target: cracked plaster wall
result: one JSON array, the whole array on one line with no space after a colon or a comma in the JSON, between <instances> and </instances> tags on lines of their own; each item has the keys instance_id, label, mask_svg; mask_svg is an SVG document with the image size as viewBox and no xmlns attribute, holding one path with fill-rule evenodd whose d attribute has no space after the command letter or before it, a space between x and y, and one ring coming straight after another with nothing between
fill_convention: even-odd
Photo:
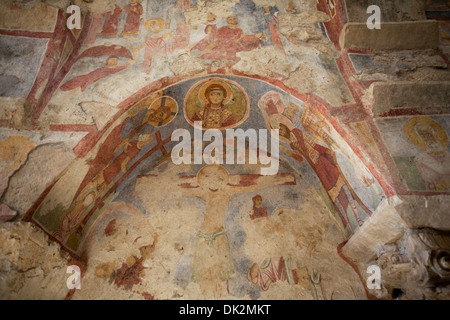
<instances>
[{"instance_id":1,"label":"cracked plaster wall","mask_svg":"<svg viewBox=\"0 0 450 320\"><path fill-rule=\"evenodd\" d=\"M3 283L0 297L6 299L47 297L51 299L63 299L67 293L65 286L67 257L61 257L58 246L48 240L41 231L27 223L18 222L47 187L58 178L75 158L74 150L87 134L86 131L51 131L51 125L75 125L92 126L101 132L119 111L116 106L127 96L143 86L134 87L130 82L133 77L132 72L121 81L102 84L103 97L94 91L71 93L65 96L59 92L52 99L40 118L38 127L31 127L29 121L30 106L22 99L2 98L0 116L4 126L1 130L1 215L17 221L1 224L2 245L0 279ZM287 12L289 1L275 1L278 8L278 29L281 35L290 39L283 54L271 45L237 53L240 60L227 71L265 77L279 81L298 92L318 95L334 108L355 103L355 98L334 62L343 55L319 26L332 20L328 14L317 9L317 1L299 1L292 1L296 11ZM448 108L448 83L450 79L448 68L448 46L441 44L438 48L419 50L369 50L364 53L353 53L349 55L356 72L350 78L362 87L362 100L368 110L379 115L397 108L413 108L426 114L431 109ZM126 248L112 252L121 258L99 256L90 262L87 274L87 286L73 297L81 299L98 295L108 298L111 289L118 298L184 298L201 296L201 290L194 285L184 288L168 286L149 293L146 288L156 288L154 281L168 281L167 272L176 269L173 261L157 262L169 253L190 255L187 246L169 241L166 246L158 247L154 254L161 254L155 258L145 255L137 248ZM36 24L22 15L23 19L8 13L12 1L1 2L0 29L31 28L34 33L53 29L56 8L65 9L67 1L42 1L23 1L25 12L47 22ZM186 52L179 51L169 58L167 67L159 75L163 77L185 78L207 75L207 68L214 72L222 68L220 61L215 65L210 65ZM138 265L131 258L127 262L125 254L145 257L143 267L153 268L157 275L144 281L136 292L123 290L124 285L111 282L111 271L117 272L125 264L129 268ZM383 22L403 22L425 20L424 1L396 2L395 6L385 1L377 1L383 9ZM210 12L221 18L228 17L239 0L215 1L198 1L196 10L185 13L186 22L193 28L205 22ZM270 299L286 295L292 298L313 299L310 283L305 282L302 287L293 288L284 283L275 284L278 291L263 292L262 297ZM349 22L365 23L367 1L345 1ZM111 10L114 1L87 3L81 1L75 2L80 5L84 13L101 14ZM432 81L437 93L431 106L423 106L429 87L421 85ZM80 183L77 168L68 168L73 172L65 177L67 183L75 182ZM353 134L349 139L360 144L365 153L368 144L361 142L361 136L350 130ZM422 200L412 198L406 203L414 207L423 207ZM255 1L255 7L272 6L274 1ZM331 251L343 239L336 235L339 240L329 238ZM143 80L146 85L159 77L153 74ZM264 260L252 248L248 248L256 260ZM441 220L446 209L441 207L435 221ZM338 292L335 297L349 297L351 292ZM402 95L397 90L399 84L408 86ZM256 237L254 227L248 224L249 234ZM155 238L149 238L148 247L156 244ZM365 298L361 287L356 298ZM105 281L110 285L96 291ZM359 283L353 276L347 283ZM116 94L117 84L121 84L121 92ZM60 198L69 197L62 189ZM120 225L115 232L127 231ZM76 65L80 75L84 68ZM134 218L127 223L132 224L140 218ZM326 256L316 255L318 261ZM378 151L386 156L387 150ZM414 94L424 98L419 101ZM389 167L384 162L379 167ZM156 233L158 227L150 226ZM375 85L365 85L374 81Z\"/></svg>"}]
</instances>

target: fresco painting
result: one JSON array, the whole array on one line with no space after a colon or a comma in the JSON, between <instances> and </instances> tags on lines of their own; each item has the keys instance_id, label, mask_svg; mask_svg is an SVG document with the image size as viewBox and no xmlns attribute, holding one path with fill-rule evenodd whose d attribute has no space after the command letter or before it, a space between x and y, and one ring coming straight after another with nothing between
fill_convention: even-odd
<instances>
[{"instance_id":1,"label":"fresco painting","mask_svg":"<svg viewBox=\"0 0 450 320\"><path fill-rule=\"evenodd\" d=\"M47 110L47 106L65 105L75 107L87 100L83 96L88 93L91 101L100 101L113 106L121 102L131 91L124 86L116 86L118 80L128 81L138 88L142 88L160 79L178 75L173 67L178 60L187 58L189 63L196 59L198 65L208 72L233 73L242 69L231 70L242 59L240 53L251 52L259 48L268 48L285 56L297 66L301 61L296 52L296 44L292 37L286 37L279 31L278 18L283 8L293 13L296 9L291 2L287 8L270 5L253 4L252 2L235 1L226 4L227 10L216 10L212 7L198 8L196 1L170 1L155 5L150 1L118 0L105 13L82 13L82 24L84 32L76 29L66 31L60 28L65 24L64 16L57 16L57 10L48 6L49 15L54 16L45 34L24 26L22 30L29 30L34 42L45 42L44 38L49 39L48 54L41 50L35 59L27 59L26 65L37 73L36 83L26 85L30 91L30 99L36 110L34 122L42 115L44 120L51 117L51 110ZM319 73L328 73L335 79L340 78L336 62L321 57L312 68L317 68ZM81 124L88 124L84 118L58 110L62 122ZM14 83L24 82L5 73L5 88ZM15 11L38 9L45 4L38 4L12 10ZM51 65L53 60L59 62L54 74ZM19 94L7 91L2 95L15 96ZM327 99L333 103L341 103L334 99ZM350 97L346 97L344 101L351 101Z\"/></svg>"},{"instance_id":2,"label":"fresco painting","mask_svg":"<svg viewBox=\"0 0 450 320\"><path fill-rule=\"evenodd\" d=\"M355 174L347 169L353 170L354 166L349 166L348 163L356 159L350 159L351 150L327 122L325 118L311 106L297 106L291 103L287 107L278 92L272 91L265 94L259 102L259 107L262 111L268 127L275 129L279 129L281 141L290 144L292 151L298 159L305 159L315 171L332 202L344 225L348 227L352 234L375 209L379 203L373 203L383 192L379 185L375 187L378 191L374 193L369 191L367 187L363 185L364 181L375 181L369 172ZM359 195L355 192L354 186L360 186ZM298 122L303 131L293 124Z\"/></svg>"},{"instance_id":3,"label":"fresco painting","mask_svg":"<svg viewBox=\"0 0 450 320\"><path fill-rule=\"evenodd\" d=\"M386 79L399 68L406 80L411 73L400 65L401 58L390 61L368 50L343 50L337 40L345 14L342 3L336 0L307 1L226 0L216 9L217 1L173 0L111 0L109 8L83 12L81 30L68 30L65 26L67 13L41 2L0 4L0 95L7 108L1 112L0 126L43 133L27 140L25 133L14 134L0 143L6 151L1 157L0 192L8 191L12 176L28 164L31 152L42 144L54 144L57 139L73 158L45 187L27 212L21 212L24 222L32 222L86 268L82 290L70 292L67 297L77 299L125 298L152 299L296 299L319 300L373 298L355 264L343 254L342 247L368 225L384 200L390 196L447 194L450 190L448 133L450 121L446 107L432 115L422 115L414 110L400 109L376 116L368 108L365 94L374 79ZM195 132L195 122L201 122L203 130L225 133L229 129L271 130L281 152L247 141L237 158L249 159L251 152L273 154L280 167L276 175L262 175L263 164L206 163L226 155L227 150L204 155L203 163L175 164L171 156L177 142L171 135L178 129ZM428 9L427 18L439 17L441 45L448 44L448 10ZM16 212L1 197L0 221L14 219ZM238 138L220 141L222 147L238 146ZM445 51L435 65L416 68L443 68ZM39 26L28 21L34 15L46 22ZM16 111L8 103L21 105ZM200 141L202 150L209 141Z\"/></svg>"},{"instance_id":4,"label":"fresco painting","mask_svg":"<svg viewBox=\"0 0 450 320\"><path fill-rule=\"evenodd\" d=\"M88 27L81 40L76 34L75 39L80 42L74 57L68 61L61 60L61 68L67 63L67 68L60 84L48 84L53 92L46 104L57 105L63 103L77 105L86 99L81 98L86 92L95 101L103 101L111 105L119 104L130 93L126 86L116 86L115 83L120 79L131 82L140 89L164 77L178 76L178 71L173 67L179 60L187 58L189 63L195 60L197 64L207 72L232 73L242 70L242 65L236 65L243 59L241 53L251 52L260 48L266 48L284 56L295 65L301 64L302 58L297 53L299 44L291 37L284 36L279 30L278 19L282 7L254 4L250 1L236 1L225 4L229 7L226 11L218 11L206 4L200 10L195 1L169 1L155 5L150 1L119 0L105 13L93 13L87 16L83 15L83 21ZM315 73L319 74L326 73L328 77L339 80L340 76L335 60L320 56L310 68L316 69ZM89 59L84 53L102 47L119 47L130 52L125 55L103 52L102 59ZM341 91L346 91L345 99L326 97L332 104L353 101L343 82ZM316 25L323 39L327 39L323 27ZM324 91L317 91L321 95L331 95ZM54 90L54 85L58 85L59 90ZM62 50L67 52L69 44ZM291 12L296 7L291 4Z\"/></svg>"},{"instance_id":5,"label":"fresco painting","mask_svg":"<svg viewBox=\"0 0 450 320\"><path fill-rule=\"evenodd\" d=\"M41 2L37 2L33 4L15 2L14 4L9 3L6 1L0 3L0 29L5 29L20 30L38 32L53 32L57 19L58 11L55 7L48 6ZM40 23L35 23L35 21L39 21Z\"/></svg>"},{"instance_id":6,"label":"fresco painting","mask_svg":"<svg viewBox=\"0 0 450 320\"><path fill-rule=\"evenodd\" d=\"M417 116L404 119L381 119L376 122L379 127L391 155L402 176L405 186L410 190L441 192L449 190L449 173L448 166L449 154L448 139L449 121L448 117L444 116L427 117L423 116ZM396 139L401 141L402 148L393 148Z\"/></svg>"},{"instance_id":7,"label":"fresco painting","mask_svg":"<svg viewBox=\"0 0 450 320\"><path fill-rule=\"evenodd\" d=\"M449 4L444 1L433 1L428 3L427 4L425 13L428 20L429 19L437 20L439 25L439 31L440 43L443 45L450 45L450 22L449 24L450 16L450 8Z\"/></svg>"},{"instance_id":8,"label":"fresco painting","mask_svg":"<svg viewBox=\"0 0 450 320\"><path fill-rule=\"evenodd\" d=\"M252 198L253 205L250 217L252 220L254 219L267 217L268 213L267 212L267 207L262 207L263 200L261 196L262 195L257 195Z\"/></svg>"},{"instance_id":9,"label":"fresco painting","mask_svg":"<svg viewBox=\"0 0 450 320\"><path fill-rule=\"evenodd\" d=\"M197 121L201 122L203 130L212 129L224 129L236 127L241 123L246 120L249 114L249 103L245 91L237 84L228 80L217 78L210 78L195 85L188 94L185 101L185 113L187 121L193 125Z\"/></svg>"},{"instance_id":10,"label":"fresco painting","mask_svg":"<svg viewBox=\"0 0 450 320\"><path fill-rule=\"evenodd\" d=\"M33 39L31 38L19 39L15 37L1 35L0 38L0 63L1 67L0 82L0 96L13 97L27 97L33 85L39 70L42 61L42 57L47 49L48 40L44 39Z\"/></svg>"},{"instance_id":11,"label":"fresco painting","mask_svg":"<svg viewBox=\"0 0 450 320\"><path fill-rule=\"evenodd\" d=\"M149 269L158 274L153 281L163 281L167 270L172 270L172 280L184 293L220 298L230 296L273 297L281 286L289 295L303 294L311 299L329 299L337 288L330 275L314 261L314 251L321 246L329 255L345 237L356 230L378 205L374 199L380 191L374 178L366 171L367 180L354 182L362 177L348 172L342 157L352 149L340 149L335 146L338 135L321 115L306 103L264 82L238 77L215 76L189 80L149 94L137 102L109 128L105 136L85 159L80 159L74 167L83 166L84 175L77 190L71 190L72 200L63 204L51 199L54 194L52 190L33 216L34 221L46 229L69 250L85 259L108 244L120 226L130 233L135 220L143 227L151 225L151 232L136 238L136 252L126 257L96 261L94 278L120 290L143 294L140 290L149 279L146 275ZM170 137L174 129L184 128L193 131L192 120L197 114L205 129L246 128L280 129L281 154L279 173L272 176L260 176L259 165L174 165L170 159L170 152L174 145ZM235 115L233 123L211 122L202 110L218 105L221 114ZM295 230L289 227L294 221L308 219L312 206L320 206L320 213L309 229ZM176 250L176 254L157 268L154 262L160 250ZM325 241L317 230L323 222L335 236L331 243ZM254 253L249 248L269 239L274 248L262 245ZM163 183L168 193L154 192L156 184ZM169 293L146 292L152 296L163 296ZM57 194L62 185L57 183L53 188ZM154 259L145 254L147 249L153 252ZM344 260L339 268L349 268ZM361 189L354 191L354 185L362 185ZM167 235L179 240L174 244ZM253 122L244 121L251 114ZM358 277L351 271L347 277ZM132 217L123 220L122 215ZM285 238L293 242L287 245Z\"/></svg>"},{"instance_id":12,"label":"fresco painting","mask_svg":"<svg viewBox=\"0 0 450 320\"><path fill-rule=\"evenodd\" d=\"M333 18L335 17L337 12L336 7L336 1L334 0L327 0L327 4L331 18Z\"/></svg>"},{"instance_id":13,"label":"fresco painting","mask_svg":"<svg viewBox=\"0 0 450 320\"><path fill-rule=\"evenodd\" d=\"M56 72L59 72L63 66L67 61L73 49L73 45L71 41L70 40L66 40L61 54L61 58L57 67Z\"/></svg>"},{"instance_id":14,"label":"fresco painting","mask_svg":"<svg viewBox=\"0 0 450 320\"><path fill-rule=\"evenodd\" d=\"M208 32L208 44L200 53L199 58L205 60L220 60L231 61L227 63L237 62L240 60L236 55L237 52L244 51L249 51L257 48L262 40L267 40L267 36L263 32L253 35L244 35L243 30L237 26L238 22L237 17L231 16L226 19L227 25L219 28L216 30L213 25L208 25L205 29L205 33Z\"/></svg>"},{"instance_id":15,"label":"fresco painting","mask_svg":"<svg viewBox=\"0 0 450 320\"><path fill-rule=\"evenodd\" d=\"M198 173L197 178L200 188L187 189L184 194L195 196L205 201L205 208L204 219L197 235L198 242L196 244L193 265L193 277L194 281L199 282L200 286L205 293L217 298L222 295L216 296L216 291L224 291L227 287L222 283L227 281L234 272L234 267L231 260L231 254L228 244L227 233L223 226L228 204L230 199L234 194L251 192L272 185L294 183L294 177L281 175L262 177L257 177L254 184L250 186L228 186L228 182L230 178L226 170L222 167L218 165L209 165L201 169ZM244 177L238 177L242 181Z\"/></svg>"}]
</instances>

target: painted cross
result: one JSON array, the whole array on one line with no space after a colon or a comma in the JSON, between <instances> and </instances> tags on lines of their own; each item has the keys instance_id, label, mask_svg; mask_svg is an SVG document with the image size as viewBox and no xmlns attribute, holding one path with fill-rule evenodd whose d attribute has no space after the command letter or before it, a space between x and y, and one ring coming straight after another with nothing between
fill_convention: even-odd
<instances>
[{"instance_id":1,"label":"painted cross","mask_svg":"<svg viewBox=\"0 0 450 320\"><path fill-rule=\"evenodd\" d=\"M296 185L295 175L281 173L271 176L248 174L230 176L225 168L219 165L207 165L201 169L196 177L188 176L180 177L185 182L180 185L185 195L190 195L202 199L205 203L203 221L198 232L193 264L193 279L199 282L200 286L205 294L209 292L216 297L220 297L220 293L225 288L223 284L234 272L234 267L226 233L224 226L225 218L230 198L234 195L255 191L269 186L286 185ZM236 185L229 182L235 179L239 181Z\"/></svg>"}]
</instances>

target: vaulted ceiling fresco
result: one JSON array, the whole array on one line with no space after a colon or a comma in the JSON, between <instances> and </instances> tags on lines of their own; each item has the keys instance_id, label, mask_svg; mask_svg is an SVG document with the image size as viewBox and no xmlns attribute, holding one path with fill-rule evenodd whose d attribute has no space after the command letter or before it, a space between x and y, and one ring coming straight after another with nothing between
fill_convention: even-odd
<instances>
[{"instance_id":1,"label":"vaulted ceiling fresco","mask_svg":"<svg viewBox=\"0 0 450 320\"><path fill-rule=\"evenodd\" d=\"M342 251L346 243L369 233L383 203L396 196L447 197L450 191L448 132L450 128L448 80L448 8L437 1L415 3L417 11L401 5L402 17L391 11L385 12L383 23L436 19L440 37L433 48L387 51L348 47L342 38L347 24L365 22L364 1L310 0L284 1L244 0L210 1L195 0L161 1L148 0L72 1L81 7L81 29L67 29L69 1L5 1L0 4L0 95L4 106L0 120L1 219L31 222L69 254L73 263L84 266L83 289L69 291L66 298L216 299L220 298L281 299L374 299L356 263ZM247 142L233 160L258 158L257 163L225 163L230 151L238 147L238 139L227 136L230 130L261 133ZM192 158L178 148L183 133L189 147L203 154L203 162L176 164L177 157ZM262 161L263 154L277 162L275 175L260 174L269 164ZM212 92L220 92L221 112L214 111ZM212 149L212 138L204 136L206 129L217 129ZM259 132L279 129L279 136ZM195 130L195 121L200 121L204 130ZM279 146L279 155L274 154L274 146ZM200 133L200 144L193 138Z\"/></svg>"}]
</instances>

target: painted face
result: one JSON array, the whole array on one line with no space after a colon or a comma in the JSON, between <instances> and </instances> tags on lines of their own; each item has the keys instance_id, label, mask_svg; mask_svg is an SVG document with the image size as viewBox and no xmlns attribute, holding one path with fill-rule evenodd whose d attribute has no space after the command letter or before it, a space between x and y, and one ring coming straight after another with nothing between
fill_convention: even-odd
<instances>
[{"instance_id":1,"label":"painted face","mask_svg":"<svg viewBox=\"0 0 450 320\"><path fill-rule=\"evenodd\" d=\"M237 25L238 23L237 19L234 17L228 17L227 19L227 23L231 25Z\"/></svg>"},{"instance_id":2,"label":"painted face","mask_svg":"<svg viewBox=\"0 0 450 320\"><path fill-rule=\"evenodd\" d=\"M148 29L153 32L155 33L159 33L161 30L160 24L156 21L150 21L148 24Z\"/></svg>"},{"instance_id":3,"label":"painted face","mask_svg":"<svg viewBox=\"0 0 450 320\"><path fill-rule=\"evenodd\" d=\"M417 127L417 131L422 138L425 142L434 142L435 140L433 132L431 128L425 125L418 125Z\"/></svg>"},{"instance_id":4,"label":"painted face","mask_svg":"<svg viewBox=\"0 0 450 320\"><path fill-rule=\"evenodd\" d=\"M151 142L152 135L150 134L143 134L138 137L138 141L142 143L149 142L149 139Z\"/></svg>"},{"instance_id":5,"label":"painted face","mask_svg":"<svg viewBox=\"0 0 450 320\"><path fill-rule=\"evenodd\" d=\"M220 90L215 90L210 92L208 97L210 102L213 104L221 104L225 98L223 92Z\"/></svg>"},{"instance_id":6,"label":"painted face","mask_svg":"<svg viewBox=\"0 0 450 320\"><path fill-rule=\"evenodd\" d=\"M420 122L416 124L416 131L420 137L421 137L425 144L428 150L439 150L443 148L436 138L434 130L429 124L422 122Z\"/></svg>"},{"instance_id":7,"label":"painted face","mask_svg":"<svg viewBox=\"0 0 450 320\"><path fill-rule=\"evenodd\" d=\"M213 22L216 18L216 17L213 13L209 13L207 21L209 22Z\"/></svg>"},{"instance_id":8,"label":"painted face","mask_svg":"<svg viewBox=\"0 0 450 320\"><path fill-rule=\"evenodd\" d=\"M131 5L132 4L136 4L137 2L137 0L130 0Z\"/></svg>"},{"instance_id":9,"label":"painted face","mask_svg":"<svg viewBox=\"0 0 450 320\"><path fill-rule=\"evenodd\" d=\"M198 183L203 187L207 188L212 191L218 191L223 189L227 185L229 176L226 170L222 167L218 165L210 165L201 169L198 175Z\"/></svg>"},{"instance_id":10,"label":"painted face","mask_svg":"<svg viewBox=\"0 0 450 320\"><path fill-rule=\"evenodd\" d=\"M288 128L284 125L281 124L279 130L279 136L285 137L285 138L289 139L290 137L290 132Z\"/></svg>"},{"instance_id":11,"label":"painted face","mask_svg":"<svg viewBox=\"0 0 450 320\"><path fill-rule=\"evenodd\" d=\"M254 205L256 208L260 208L262 204L262 198L258 197L254 199Z\"/></svg>"},{"instance_id":12,"label":"painted face","mask_svg":"<svg viewBox=\"0 0 450 320\"><path fill-rule=\"evenodd\" d=\"M164 120L165 118L165 114L164 112L160 110L161 111L157 111L150 116L150 120L153 122L160 122Z\"/></svg>"}]
</instances>

